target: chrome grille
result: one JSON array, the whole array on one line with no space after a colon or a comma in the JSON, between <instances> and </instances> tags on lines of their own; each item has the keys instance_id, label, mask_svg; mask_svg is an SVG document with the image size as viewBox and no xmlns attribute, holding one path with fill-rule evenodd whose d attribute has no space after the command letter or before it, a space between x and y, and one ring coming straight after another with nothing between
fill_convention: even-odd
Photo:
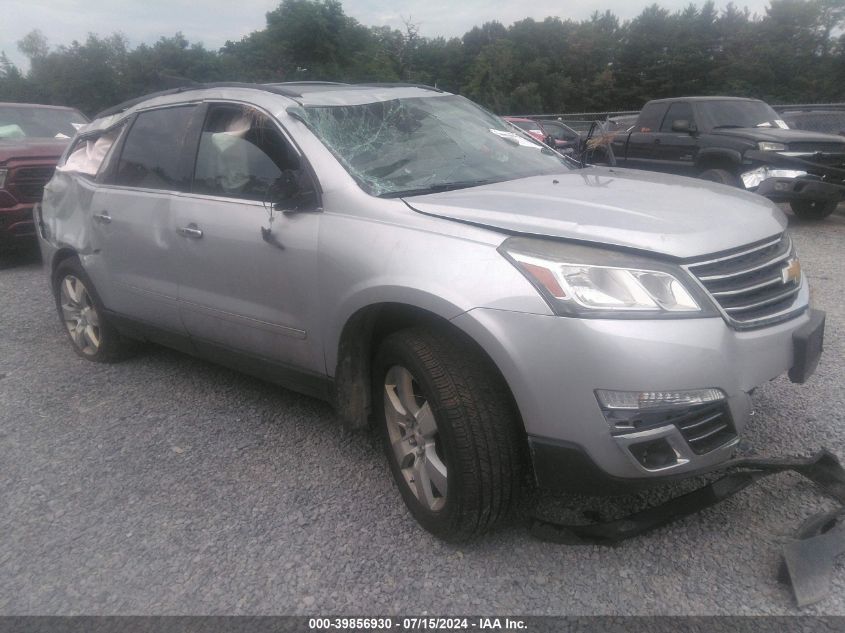
<instances>
[{"instance_id":1,"label":"chrome grille","mask_svg":"<svg viewBox=\"0 0 845 633\"><path fill-rule=\"evenodd\" d=\"M20 167L14 170L10 176L9 186L14 192L17 199L22 202L36 202L41 200L43 193L43 188L52 177L55 167L38 167Z\"/></svg>"},{"instance_id":2,"label":"chrome grille","mask_svg":"<svg viewBox=\"0 0 845 633\"><path fill-rule=\"evenodd\" d=\"M788 151L793 152L820 152L837 153L841 154L845 153L845 143L838 142L828 143L804 142L791 142L788 147Z\"/></svg>"},{"instance_id":3,"label":"chrome grille","mask_svg":"<svg viewBox=\"0 0 845 633\"><path fill-rule=\"evenodd\" d=\"M794 277L787 274L800 269L789 237L785 235L723 256L689 264L685 266L716 302L729 323L738 328L760 327L788 319L807 306L793 306L801 287L803 276L799 273Z\"/></svg>"}]
</instances>

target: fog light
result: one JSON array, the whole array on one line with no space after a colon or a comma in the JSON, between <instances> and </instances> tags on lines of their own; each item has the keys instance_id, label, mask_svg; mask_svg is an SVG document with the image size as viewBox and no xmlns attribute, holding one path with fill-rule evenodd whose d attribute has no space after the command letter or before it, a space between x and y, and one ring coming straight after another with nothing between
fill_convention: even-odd
<instances>
[{"instance_id":1,"label":"fog light","mask_svg":"<svg viewBox=\"0 0 845 633\"><path fill-rule=\"evenodd\" d=\"M722 390L713 388L702 389L669 391L652 391L642 392L628 391L596 390L596 396L602 408L612 410L638 410L674 406L690 406L717 402L725 399L726 395Z\"/></svg>"},{"instance_id":2,"label":"fog light","mask_svg":"<svg viewBox=\"0 0 845 633\"><path fill-rule=\"evenodd\" d=\"M633 444L629 446L629 450L638 462L645 468L649 470L655 470L671 466L677 463L678 459L676 454L666 439L660 439Z\"/></svg>"},{"instance_id":3,"label":"fog light","mask_svg":"<svg viewBox=\"0 0 845 633\"><path fill-rule=\"evenodd\" d=\"M694 411L707 410L726 402L726 394L719 389L708 388L706 389L639 392L596 390L596 396L605 418L613 431L624 432L670 424Z\"/></svg>"}]
</instances>

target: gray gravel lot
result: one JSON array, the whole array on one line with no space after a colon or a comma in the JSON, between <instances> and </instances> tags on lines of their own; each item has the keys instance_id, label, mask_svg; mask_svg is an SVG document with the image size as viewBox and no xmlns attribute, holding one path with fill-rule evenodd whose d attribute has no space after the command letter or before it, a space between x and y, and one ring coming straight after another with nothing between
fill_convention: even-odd
<instances>
[{"instance_id":1,"label":"gray gravel lot","mask_svg":"<svg viewBox=\"0 0 845 633\"><path fill-rule=\"evenodd\" d=\"M616 548L560 546L533 541L519 520L477 543L459 547L443 544L419 529L403 506L374 436L344 433L325 404L156 346L126 363L104 367L77 358L64 338L38 262L14 261L0 269L0 567L0 614L253 614L312 613L721 614L796 614L788 589L776 581L780 548L807 515L832 506L796 475L777 475L710 510ZM815 304L828 312L825 355L815 377L804 387L780 378L756 391L757 414L749 427L748 440L763 454L807 453L825 445L845 458L845 304L845 207L823 223L792 222L792 231L813 287ZM838 563L830 599L802 613L845 614L845 556ZM550 513L572 506L577 500L551 496L540 500Z\"/></svg>"}]
</instances>

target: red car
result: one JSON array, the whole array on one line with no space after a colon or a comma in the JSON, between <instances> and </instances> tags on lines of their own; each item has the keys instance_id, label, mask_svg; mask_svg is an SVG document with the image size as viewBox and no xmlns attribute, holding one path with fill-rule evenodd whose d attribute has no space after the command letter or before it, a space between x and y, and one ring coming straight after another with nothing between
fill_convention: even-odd
<instances>
[{"instance_id":1,"label":"red car","mask_svg":"<svg viewBox=\"0 0 845 633\"><path fill-rule=\"evenodd\" d=\"M511 117L503 117L504 120L519 128L541 143L547 143L549 136L538 122L527 118Z\"/></svg>"},{"instance_id":2,"label":"red car","mask_svg":"<svg viewBox=\"0 0 845 633\"><path fill-rule=\"evenodd\" d=\"M546 121L539 121L526 118L514 117L502 117L506 121L519 128L535 139L561 152L568 153L578 149L580 145L580 136L578 132L561 122L552 120Z\"/></svg>"},{"instance_id":3,"label":"red car","mask_svg":"<svg viewBox=\"0 0 845 633\"><path fill-rule=\"evenodd\" d=\"M19 245L35 244L35 234L32 213L33 205L41 200L44 185L51 179L54 169L66 146L78 128L87 123L87 119L77 110L65 107L12 103L0 103L0 255Z\"/></svg>"}]
</instances>

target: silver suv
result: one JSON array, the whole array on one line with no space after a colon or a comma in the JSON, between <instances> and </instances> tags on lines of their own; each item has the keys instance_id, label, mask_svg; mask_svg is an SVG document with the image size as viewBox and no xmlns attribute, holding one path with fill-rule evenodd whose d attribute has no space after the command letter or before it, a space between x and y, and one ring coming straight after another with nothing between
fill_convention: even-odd
<instances>
[{"instance_id":1,"label":"silver suv","mask_svg":"<svg viewBox=\"0 0 845 633\"><path fill-rule=\"evenodd\" d=\"M825 314L808 308L809 291L780 211L764 198L708 182L651 173L592 167L583 168L461 97L417 85L267 84L208 85L154 95L107 110L78 132L35 212L41 247L60 317L78 355L95 362L122 359L140 340L157 342L252 373L334 404L349 427L379 426L392 473L407 506L422 526L444 539L461 540L480 534L506 514L528 478L541 487L607 490L711 469L731 456L749 416L751 389L785 372L800 383L814 371L821 349Z\"/></svg>"}]
</instances>

